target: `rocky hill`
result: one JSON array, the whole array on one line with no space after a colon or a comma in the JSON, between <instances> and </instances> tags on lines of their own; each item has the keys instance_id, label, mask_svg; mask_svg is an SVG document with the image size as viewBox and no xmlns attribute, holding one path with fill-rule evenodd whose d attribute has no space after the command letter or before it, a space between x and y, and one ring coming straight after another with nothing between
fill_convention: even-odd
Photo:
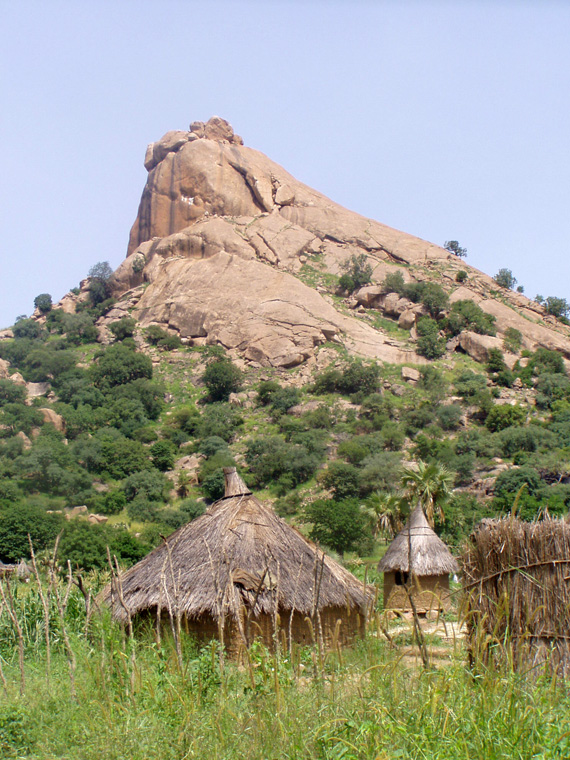
<instances>
[{"instance_id":1,"label":"rocky hill","mask_svg":"<svg viewBox=\"0 0 570 760\"><path fill-rule=\"evenodd\" d=\"M186 131L172 131L148 147L144 164L149 173L130 238L127 257L115 274L115 289L119 297L128 292L129 306L137 299L134 314L142 326L159 323L191 341L218 343L263 366L290 367L311 359L317 346L331 340L342 344L352 353L389 362L423 363L414 346L416 321L426 311L406 298L396 298L381 286L388 274L400 271L405 282L436 282L448 292L450 304L469 298L496 319L496 336L482 336L470 330L448 345L448 351L464 350L478 360L485 360L490 347L500 347L507 328L521 332L523 349L552 348L570 359L570 329L547 314L541 305L503 287L447 250L347 210L303 184L258 151L246 147L227 122L215 116L206 123L196 122ZM364 256L371 269L371 283L348 298L336 298L337 280L353 257ZM410 336L399 340L373 323L378 311L398 321Z\"/></svg>"},{"instance_id":2,"label":"rocky hill","mask_svg":"<svg viewBox=\"0 0 570 760\"><path fill-rule=\"evenodd\" d=\"M326 546L370 556L397 526L411 497L405 482L405 467L423 467L430 477L443 477L448 487L447 519L435 528L456 547L479 518L509 511L516 500L520 515L530 519L544 513L567 514L570 508L570 332L567 321L468 265L456 254L346 210L296 180L262 154L244 146L225 121L214 118L185 132L172 132L148 148L145 164L149 172L125 260L114 274L105 261L95 265L81 285L53 306L49 294L38 297L35 315L0 333L0 561L15 562L29 551L28 533L38 549L47 548L61 529L60 555L83 567L106 567L106 545L128 565L223 493L223 466L237 465L250 486L274 503L279 513Z\"/></svg>"}]
</instances>

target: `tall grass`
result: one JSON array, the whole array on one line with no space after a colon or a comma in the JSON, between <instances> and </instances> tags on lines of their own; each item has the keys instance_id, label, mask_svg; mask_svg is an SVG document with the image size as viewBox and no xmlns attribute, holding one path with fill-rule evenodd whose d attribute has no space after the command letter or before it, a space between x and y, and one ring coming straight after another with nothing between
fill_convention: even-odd
<instances>
[{"instance_id":1,"label":"tall grass","mask_svg":"<svg viewBox=\"0 0 570 760\"><path fill-rule=\"evenodd\" d=\"M444 666L428 671L404 658L405 650L385 642L376 626L354 649L327 655L323 669L313 669L315 651L297 648L277 656L256 643L249 649L250 668L221 660L216 642L199 649L193 640L183 636L182 668L172 636L165 636L158 645L149 629L132 638L105 614L93 616L86 630L84 599L75 587L71 590L64 619L50 614L51 678L46 677L47 647L43 627L44 613L35 583L12 586L13 598L24 640L25 693L21 696L17 636L4 610L0 618L0 653L7 686L0 698L0 757L78 760L154 760L191 758L263 760L321 758L326 759L421 758L457 760L463 758L564 758L570 756L570 733L567 729L569 702L565 687L547 679L529 681L507 667L469 670L458 647ZM72 686L62 624L75 657L74 692Z\"/></svg>"}]
</instances>

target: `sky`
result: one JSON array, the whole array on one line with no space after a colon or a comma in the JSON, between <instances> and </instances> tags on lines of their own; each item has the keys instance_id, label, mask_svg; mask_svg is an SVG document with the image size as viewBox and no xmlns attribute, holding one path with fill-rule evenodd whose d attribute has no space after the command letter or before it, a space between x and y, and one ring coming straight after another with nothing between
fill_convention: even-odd
<instances>
[{"instance_id":1,"label":"sky","mask_svg":"<svg viewBox=\"0 0 570 760\"><path fill-rule=\"evenodd\" d=\"M0 195L0 328L33 311L34 296L47 291L56 301L81 280L95 263L108 260L115 269L124 257L146 176L143 163L146 146L168 131L217 114L228 120L247 145L265 153L297 178L350 209L437 244L456 238L468 251L467 262L493 276L502 267L510 269L527 294L570 298L569 196L570 184L570 5L569 1L391 0L0 0L3 39L0 48L0 140L2 144Z\"/></svg>"}]
</instances>

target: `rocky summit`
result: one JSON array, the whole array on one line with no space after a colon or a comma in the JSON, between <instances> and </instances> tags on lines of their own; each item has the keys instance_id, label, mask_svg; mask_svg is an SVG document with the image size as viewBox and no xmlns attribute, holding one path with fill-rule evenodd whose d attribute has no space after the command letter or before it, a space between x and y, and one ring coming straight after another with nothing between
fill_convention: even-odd
<instances>
[{"instance_id":1,"label":"rocky summit","mask_svg":"<svg viewBox=\"0 0 570 760\"><path fill-rule=\"evenodd\" d=\"M491 347L502 347L505 332L510 328L521 332L523 349L549 348L561 351L567 361L570 357L570 329L545 312L543 306L505 288L448 250L349 211L300 182L260 152L246 146L227 121L215 116L207 122L193 122L188 131L171 131L147 148L145 162L148 176L130 237L127 256L113 277L118 303L111 318L121 314L121 301L126 302L142 327L157 323L192 343L220 344L259 366L291 367L313 359L316 347L328 341L343 345L351 354L396 363L424 363L416 348L416 324L426 308L388 290L383 283L388 274L400 272L405 283L436 282L449 293L449 307L456 301L470 300L496 319L496 337L465 330L447 345L447 352L462 351L483 362ZM370 282L350 295L338 291L338 278L355 258L367 265L371 275Z\"/></svg>"}]
</instances>

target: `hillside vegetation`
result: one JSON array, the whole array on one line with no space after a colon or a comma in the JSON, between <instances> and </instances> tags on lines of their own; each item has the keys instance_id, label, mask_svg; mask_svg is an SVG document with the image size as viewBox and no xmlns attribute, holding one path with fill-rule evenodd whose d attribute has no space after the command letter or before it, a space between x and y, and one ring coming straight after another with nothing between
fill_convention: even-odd
<instances>
[{"instance_id":1,"label":"hillside vegetation","mask_svg":"<svg viewBox=\"0 0 570 760\"><path fill-rule=\"evenodd\" d=\"M11 337L0 341L5 370L0 386L0 560L11 563L29 555L28 533L39 551L50 546L63 528L59 556L86 570L105 566L107 544L125 566L138 560L165 535L196 516L223 493L223 467L236 464L251 488L272 502L277 511L330 549L369 556L399 527L409 508L402 485L403 470L416 460L445 469L452 489L436 529L455 548L479 518L509 511L517 493L519 514L527 518L566 513L570 502L570 385L560 353L540 348L536 352L521 351L514 333L504 347L517 359L509 370L500 349L491 348L484 366L459 353L418 367L381 364L352 357L337 343L322 345L312 366L287 370L256 367L218 346L184 346L178 336L155 325L143 330L128 315L116 320L104 317L115 304L97 276L92 276L89 295L72 315L50 306L32 319L19 319ZM437 349L443 329L454 335L468 322L475 331L491 331L494 323L471 302L456 302L434 332L425 329L426 356ZM418 300L442 321L442 289L405 286L400 281L387 284L388 289L407 287L407 296ZM96 343L104 319L111 344ZM66 521L66 512L81 505L88 510Z\"/></svg>"}]
</instances>

